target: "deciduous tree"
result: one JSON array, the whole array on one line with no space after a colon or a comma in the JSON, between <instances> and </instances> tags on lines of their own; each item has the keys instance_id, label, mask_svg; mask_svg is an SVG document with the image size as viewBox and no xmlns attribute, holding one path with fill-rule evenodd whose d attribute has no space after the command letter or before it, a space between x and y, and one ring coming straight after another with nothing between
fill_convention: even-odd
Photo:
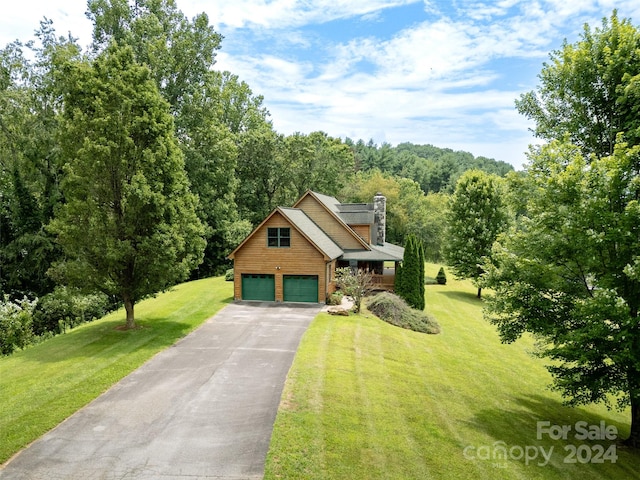
<instances>
[{"instance_id":1,"label":"deciduous tree","mask_svg":"<svg viewBox=\"0 0 640 480\"><path fill-rule=\"evenodd\" d=\"M344 267L336 269L336 284L344 293L352 298L354 302L354 309L355 313L359 313L361 309L362 300L373 291L372 273L361 269L353 270L349 267Z\"/></svg>"},{"instance_id":2,"label":"deciduous tree","mask_svg":"<svg viewBox=\"0 0 640 480\"><path fill-rule=\"evenodd\" d=\"M540 83L538 88L521 96L516 105L520 113L535 121L534 133L544 140L559 139L567 136L574 145L580 146L585 155L603 156L612 154L618 133L624 132L627 143L634 146L640 142L640 120L637 107L640 97L638 89L640 82L640 32L628 19L620 20L615 10L610 19L603 19L601 27L593 29L587 24L579 41L572 43L565 41L561 49L553 52L539 75Z\"/></svg>"},{"instance_id":3,"label":"deciduous tree","mask_svg":"<svg viewBox=\"0 0 640 480\"><path fill-rule=\"evenodd\" d=\"M571 404L598 402L608 403L615 397L620 408L631 406L631 431L628 443L640 447L640 322L638 318L640 301L640 145L632 148L620 141L611 157L585 159L581 148L565 142L553 141L532 155L526 178L530 185L525 214L521 215L519 223L502 236L494 247L493 264L487 264L482 284L494 290L487 300L487 316L498 328L503 342L513 342L525 332L534 333L539 340L539 354L552 360L549 370L553 376L555 386Z\"/></svg>"},{"instance_id":4,"label":"deciduous tree","mask_svg":"<svg viewBox=\"0 0 640 480\"><path fill-rule=\"evenodd\" d=\"M455 192L451 198L447 219L447 226L443 248L447 262L456 276L462 278L469 278L477 283L483 271L481 266L485 257L490 257L492 246L498 235L506 228L507 218L506 210L502 200L503 194L500 187L499 177L476 170L471 170L464 173L457 183ZM478 298L481 298L481 287L478 283Z\"/></svg>"},{"instance_id":5,"label":"deciduous tree","mask_svg":"<svg viewBox=\"0 0 640 480\"><path fill-rule=\"evenodd\" d=\"M68 256L66 261L58 263L54 271L60 279L112 295L117 295L124 301L128 329L135 326L134 305L141 299L186 278L193 267L201 262L204 245L202 226L196 214L197 198L190 193L182 155L177 143L168 103L161 97L148 69L136 63L131 47L121 47L114 43L92 63L69 62L60 73L65 78L63 151L66 161L66 175L63 186L66 203L59 209L51 227Z\"/></svg>"},{"instance_id":6,"label":"deciduous tree","mask_svg":"<svg viewBox=\"0 0 640 480\"><path fill-rule=\"evenodd\" d=\"M517 105L520 111L536 122L536 135L551 141L548 145L532 149L526 175L515 182L518 192L527 192L515 203L519 221L496 245L493 265L489 269L484 284L496 290L488 305L488 316L498 327L504 341L513 341L526 331L535 333L542 340L540 354L555 360L550 368L556 386L571 404L608 401L617 396L618 407L631 406L630 445L640 447L640 323L637 316L640 303L640 133L638 115L640 103L640 31L627 20L619 20L615 11L610 19L603 19L602 27L593 30L587 25L580 40L574 44L565 43L542 69L540 88L522 97Z\"/></svg>"}]
</instances>

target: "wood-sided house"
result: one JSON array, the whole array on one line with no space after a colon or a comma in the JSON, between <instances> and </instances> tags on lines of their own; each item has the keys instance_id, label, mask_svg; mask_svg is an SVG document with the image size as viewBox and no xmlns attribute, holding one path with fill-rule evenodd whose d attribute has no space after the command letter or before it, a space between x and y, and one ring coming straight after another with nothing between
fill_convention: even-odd
<instances>
[{"instance_id":1,"label":"wood-sided house","mask_svg":"<svg viewBox=\"0 0 640 480\"><path fill-rule=\"evenodd\" d=\"M386 214L386 198L381 194L376 194L371 204L342 204L336 198L308 190L291 208L277 207L228 257L234 261L234 300L247 300L325 303L328 296L335 291L335 269L346 266L365 269L374 273L374 282L380 289L393 290L395 269L384 269L384 262L401 262L404 252L404 248L385 242Z\"/></svg>"}]
</instances>

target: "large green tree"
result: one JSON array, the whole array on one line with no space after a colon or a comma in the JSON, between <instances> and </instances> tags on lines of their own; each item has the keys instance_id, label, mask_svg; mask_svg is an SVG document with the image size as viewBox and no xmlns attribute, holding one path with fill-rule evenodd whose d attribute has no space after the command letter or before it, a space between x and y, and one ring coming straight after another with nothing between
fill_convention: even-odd
<instances>
[{"instance_id":1,"label":"large green tree","mask_svg":"<svg viewBox=\"0 0 640 480\"><path fill-rule=\"evenodd\" d=\"M552 360L549 370L553 376L555 387L573 404L617 401L619 407L631 406L631 431L628 443L640 447L640 323L638 316L640 299L640 146L632 147L619 141L612 156L586 160L581 147L560 141L553 141L531 155L531 162L527 169L528 195L519 222L500 238L494 247L493 264L487 264L483 284L494 291L487 300L487 317L497 325L503 342L513 342L525 332L533 332L538 338L539 354Z\"/></svg>"},{"instance_id":2,"label":"large green tree","mask_svg":"<svg viewBox=\"0 0 640 480\"><path fill-rule=\"evenodd\" d=\"M539 76L540 84L538 88L521 96L516 105L520 112L535 122L534 134L544 140L559 139L567 136L573 144L580 146L585 155L593 154L600 156L612 154L618 133L624 132L627 143L634 145L640 143L640 119L638 112L640 73L640 32L628 19L620 20L615 10L610 19L603 19L601 27L593 29L586 24L580 40L573 44L565 41L561 49L551 53Z\"/></svg>"},{"instance_id":3,"label":"large green tree","mask_svg":"<svg viewBox=\"0 0 640 480\"><path fill-rule=\"evenodd\" d=\"M59 208L51 226L66 254L66 260L55 265L54 274L65 281L120 297L125 304L127 328L135 327L134 306L137 301L186 278L193 267L201 262L204 245L202 225L196 214L197 198L190 192L182 155L177 143L169 104L161 97L149 70L135 62L133 50L113 43L90 64L86 62L69 62L59 73L64 79L64 129L61 135L66 174L63 185L66 203Z\"/></svg>"},{"instance_id":4,"label":"large green tree","mask_svg":"<svg viewBox=\"0 0 640 480\"><path fill-rule=\"evenodd\" d=\"M580 40L573 44L566 42L543 68L538 89L523 96L517 104L520 111L536 122L536 134L550 142L547 146L532 148L525 176L511 179L517 222L495 247L493 265L489 266L484 284L496 291L488 303L488 317L499 326L503 341L513 341L526 331L536 333L540 341L540 354L555 360L550 368L556 386L570 403L608 402L615 396L620 407L631 406L631 430L628 444L640 446L640 323L637 316L640 303L640 138L638 114L640 110L640 31L627 20L619 20L615 11L610 19L603 19L602 27L593 30L587 25Z\"/></svg>"},{"instance_id":5,"label":"large green tree","mask_svg":"<svg viewBox=\"0 0 640 480\"><path fill-rule=\"evenodd\" d=\"M179 146L183 153L192 191L200 198L199 217L206 228L207 247L204 261L193 275L199 277L217 274L227 266L226 254L237 245L238 232L247 231L247 217L242 218L236 205L243 200L236 197L240 179L236 174L239 150L243 145L242 134L267 125L268 112L262 105L262 97L255 96L247 84L231 73L215 71L216 54L223 38L210 24L207 15L202 13L189 20L180 10L174 0L89 0L87 14L94 24L94 52L101 51L114 40L133 49L136 61L147 66L163 97L169 102Z\"/></svg>"},{"instance_id":6,"label":"large green tree","mask_svg":"<svg viewBox=\"0 0 640 480\"><path fill-rule=\"evenodd\" d=\"M320 130L307 135L298 133L289 136L284 139L284 162L291 167L291 191L295 199L299 198L309 189L318 191L332 196L337 194L350 180L353 176L354 168L354 156L352 150L339 139L333 138Z\"/></svg>"},{"instance_id":7,"label":"large green tree","mask_svg":"<svg viewBox=\"0 0 640 480\"><path fill-rule=\"evenodd\" d=\"M443 248L446 260L456 277L472 279L478 286L477 298L480 298L482 288L478 281L483 272L482 265L486 257L490 257L492 246L498 235L506 229L507 221L506 207L503 203L503 194L499 177L477 170L471 170L464 173L457 182L455 191L449 205L445 238Z\"/></svg>"},{"instance_id":8,"label":"large green tree","mask_svg":"<svg viewBox=\"0 0 640 480\"><path fill-rule=\"evenodd\" d=\"M15 41L0 51L0 291L15 296L29 295L42 296L53 289L53 283L46 273L50 265L60 254L51 236L44 228L51 218L55 206L61 199L59 188L61 165L57 138L59 127L60 101L54 76L56 69L67 59L78 57L80 49L72 38L57 37L50 21L43 21L36 35L37 39L25 45Z\"/></svg>"}]
</instances>

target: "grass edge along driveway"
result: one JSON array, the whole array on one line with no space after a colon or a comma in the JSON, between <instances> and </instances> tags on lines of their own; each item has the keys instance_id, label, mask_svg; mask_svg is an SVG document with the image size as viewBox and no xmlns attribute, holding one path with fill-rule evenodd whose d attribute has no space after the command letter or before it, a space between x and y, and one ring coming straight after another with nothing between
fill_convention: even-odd
<instances>
[{"instance_id":1,"label":"grass edge along driveway","mask_svg":"<svg viewBox=\"0 0 640 480\"><path fill-rule=\"evenodd\" d=\"M265 479L430 479L621 479L640 478L640 454L618 446L614 440L577 440L576 422L586 422L587 426L612 425L624 436L628 434L629 412L609 411L601 406L563 407L561 397L548 389L551 379L541 360L529 355L535 346L529 337L509 346L501 344L494 327L482 318L481 301L475 298L475 289L469 282L449 280L447 286L427 285L426 308L442 325L443 333L432 337L390 326L368 313L343 317L319 314L304 336L285 385L267 459ZM538 440L538 422L571 427L565 438L554 440L544 431ZM429 265L426 273L435 275L439 266ZM611 447L617 458L603 455Z\"/></svg>"},{"instance_id":2,"label":"grass edge along driveway","mask_svg":"<svg viewBox=\"0 0 640 480\"><path fill-rule=\"evenodd\" d=\"M136 319L139 329L128 331L115 330L117 326L124 324L124 310L113 312L99 320L85 324L33 347L20 351L9 357L0 357L0 465L12 456L98 396L159 352L194 330L232 300L232 284L219 277L185 283L136 305Z\"/></svg>"}]
</instances>

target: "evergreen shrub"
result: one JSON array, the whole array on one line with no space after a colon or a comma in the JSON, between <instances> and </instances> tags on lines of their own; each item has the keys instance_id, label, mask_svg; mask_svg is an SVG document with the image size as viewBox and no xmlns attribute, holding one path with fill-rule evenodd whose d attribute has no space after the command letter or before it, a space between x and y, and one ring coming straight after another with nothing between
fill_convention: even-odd
<instances>
[{"instance_id":1,"label":"evergreen shrub","mask_svg":"<svg viewBox=\"0 0 640 480\"><path fill-rule=\"evenodd\" d=\"M444 268L442 267L441 266L437 274L436 279L437 283L441 285L445 285L447 280Z\"/></svg>"},{"instance_id":2,"label":"evergreen shrub","mask_svg":"<svg viewBox=\"0 0 640 480\"><path fill-rule=\"evenodd\" d=\"M341 305L344 296L342 292L338 291L336 292L335 292L330 295L329 296L327 300L327 304L333 306L337 305Z\"/></svg>"}]
</instances>

